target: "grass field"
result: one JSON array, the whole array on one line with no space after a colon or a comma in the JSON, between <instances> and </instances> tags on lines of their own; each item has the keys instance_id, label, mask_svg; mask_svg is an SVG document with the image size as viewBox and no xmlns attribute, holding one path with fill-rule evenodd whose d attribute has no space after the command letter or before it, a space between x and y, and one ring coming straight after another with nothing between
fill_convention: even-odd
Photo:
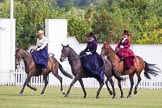
<instances>
[{"instance_id":1,"label":"grass field","mask_svg":"<svg viewBox=\"0 0 162 108\"><path fill-rule=\"evenodd\" d=\"M116 89L117 95L115 99L112 99L105 88L102 89L99 99L95 99L95 97L97 89L91 88L86 88L87 92L87 98L85 99L81 98L83 97L83 93L81 88L72 88L70 95L70 96L65 98L61 93L59 89L60 88L49 87L47 88L46 93L42 96L39 95L40 91L41 91L42 87L38 87L38 91L33 91L28 88L26 88L23 95L22 96L18 96L19 90L20 92L21 87L11 86L0 86L0 108L162 108L162 90L157 90L139 89L137 95L132 94L132 95L131 99L123 98L125 99L120 99L120 94L119 89ZM126 97L128 93L128 89L124 89L124 93L125 97ZM67 88L65 88L66 92Z\"/></svg>"}]
</instances>

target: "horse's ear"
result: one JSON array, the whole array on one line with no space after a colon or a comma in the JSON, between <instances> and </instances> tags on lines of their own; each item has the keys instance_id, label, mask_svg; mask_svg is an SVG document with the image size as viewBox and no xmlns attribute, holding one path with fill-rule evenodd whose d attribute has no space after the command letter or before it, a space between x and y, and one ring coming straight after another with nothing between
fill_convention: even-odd
<instances>
[{"instance_id":1,"label":"horse's ear","mask_svg":"<svg viewBox=\"0 0 162 108\"><path fill-rule=\"evenodd\" d=\"M63 46L65 45L61 44L63 48Z\"/></svg>"},{"instance_id":2,"label":"horse's ear","mask_svg":"<svg viewBox=\"0 0 162 108\"><path fill-rule=\"evenodd\" d=\"M109 44L112 42L109 40L107 40L106 43Z\"/></svg>"},{"instance_id":3,"label":"horse's ear","mask_svg":"<svg viewBox=\"0 0 162 108\"><path fill-rule=\"evenodd\" d=\"M20 48L16 48L16 51L20 51Z\"/></svg>"},{"instance_id":4,"label":"horse's ear","mask_svg":"<svg viewBox=\"0 0 162 108\"><path fill-rule=\"evenodd\" d=\"M69 44L67 44L67 47L69 47Z\"/></svg>"}]
</instances>

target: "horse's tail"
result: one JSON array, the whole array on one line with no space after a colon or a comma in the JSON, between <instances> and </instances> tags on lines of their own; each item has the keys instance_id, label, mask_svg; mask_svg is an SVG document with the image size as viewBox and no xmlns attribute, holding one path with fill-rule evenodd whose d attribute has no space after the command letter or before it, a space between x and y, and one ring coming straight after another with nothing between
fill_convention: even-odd
<instances>
[{"instance_id":1,"label":"horse's tail","mask_svg":"<svg viewBox=\"0 0 162 108\"><path fill-rule=\"evenodd\" d=\"M154 76L160 75L158 74L162 71L157 67L155 65L157 64L150 64L145 61L144 60L145 63L144 74L146 78L151 79L150 75L149 74L153 75Z\"/></svg>"},{"instance_id":2,"label":"horse's tail","mask_svg":"<svg viewBox=\"0 0 162 108\"><path fill-rule=\"evenodd\" d=\"M112 72L114 76L116 79L122 81L120 80L125 80L125 78L121 77L116 71L113 67L112 70Z\"/></svg>"},{"instance_id":3,"label":"horse's tail","mask_svg":"<svg viewBox=\"0 0 162 108\"><path fill-rule=\"evenodd\" d=\"M62 73L66 76L72 79L73 79L73 76L65 71L60 63L59 64L59 68Z\"/></svg>"}]
</instances>

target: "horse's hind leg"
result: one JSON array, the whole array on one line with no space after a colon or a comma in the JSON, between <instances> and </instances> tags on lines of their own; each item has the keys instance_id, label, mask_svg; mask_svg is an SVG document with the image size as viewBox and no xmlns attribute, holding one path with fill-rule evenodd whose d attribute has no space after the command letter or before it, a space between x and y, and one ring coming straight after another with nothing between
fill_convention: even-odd
<instances>
[{"instance_id":1,"label":"horse's hind leg","mask_svg":"<svg viewBox=\"0 0 162 108\"><path fill-rule=\"evenodd\" d=\"M47 76L49 75L43 75L44 84L45 84L40 94L42 94L40 95L44 94L46 88L48 84Z\"/></svg>"},{"instance_id":2,"label":"horse's hind leg","mask_svg":"<svg viewBox=\"0 0 162 108\"><path fill-rule=\"evenodd\" d=\"M128 96L126 97L129 98L131 97L131 95L134 83L133 77L135 73L131 73L129 76L131 86L129 92Z\"/></svg>"},{"instance_id":3,"label":"horse's hind leg","mask_svg":"<svg viewBox=\"0 0 162 108\"><path fill-rule=\"evenodd\" d=\"M108 78L110 83L113 90L113 97L111 98L115 98L116 94L114 86L114 83L111 77Z\"/></svg>"},{"instance_id":4,"label":"horse's hind leg","mask_svg":"<svg viewBox=\"0 0 162 108\"><path fill-rule=\"evenodd\" d=\"M58 71L58 69L53 69L53 72L52 72L55 77L59 79L61 87L60 85L60 89L63 95L65 94L64 89L63 91L62 78L63 77L59 76Z\"/></svg>"},{"instance_id":5,"label":"horse's hind leg","mask_svg":"<svg viewBox=\"0 0 162 108\"><path fill-rule=\"evenodd\" d=\"M110 89L108 85L108 77L105 82L107 89L108 90L110 95L112 95L112 91Z\"/></svg>"},{"instance_id":6,"label":"horse's hind leg","mask_svg":"<svg viewBox=\"0 0 162 108\"><path fill-rule=\"evenodd\" d=\"M37 91L37 88L30 86L32 85L27 84L27 88L28 87L33 90L36 91Z\"/></svg>"},{"instance_id":7,"label":"horse's hind leg","mask_svg":"<svg viewBox=\"0 0 162 108\"><path fill-rule=\"evenodd\" d=\"M96 99L100 98L99 97L100 92L104 84L100 81L99 82L100 86L97 92Z\"/></svg>"},{"instance_id":8,"label":"horse's hind leg","mask_svg":"<svg viewBox=\"0 0 162 108\"><path fill-rule=\"evenodd\" d=\"M84 98L86 98L87 93L86 93L82 79L79 80L81 86L84 93L83 99Z\"/></svg>"},{"instance_id":9,"label":"horse's hind leg","mask_svg":"<svg viewBox=\"0 0 162 108\"><path fill-rule=\"evenodd\" d=\"M27 77L25 81L22 89L19 93L20 97L21 96L24 90L26 85L29 83L32 76L33 75L27 75Z\"/></svg>"},{"instance_id":10,"label":"horse's hind leg","mask_svg":"<svg viewBox=\"0 0 162 108\"><path fill-rule=\"evenodd\" d=\"M137 94L137 89L139 84L141 80L141 78L140 73L139 73L137 74L136 74L138 78L138 81L136 85L134 90L134 94Z\"/></svg>"}]
</instances>

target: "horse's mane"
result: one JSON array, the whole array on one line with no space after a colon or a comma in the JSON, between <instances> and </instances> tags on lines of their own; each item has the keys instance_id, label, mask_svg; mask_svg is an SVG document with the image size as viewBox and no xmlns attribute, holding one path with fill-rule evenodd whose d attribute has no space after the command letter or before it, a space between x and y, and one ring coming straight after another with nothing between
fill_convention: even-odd
<instances>
[{"instance_id":1,"label":"horse's mane","mask_svg":"<svg viewBox=\"0 0 162 108\"><path fill-rule=\"evenodd\" d=\"M76 53L74 54L78 55L75 50L68 45L69 48L71 52Z\"/></svg>"}]
</instances>

